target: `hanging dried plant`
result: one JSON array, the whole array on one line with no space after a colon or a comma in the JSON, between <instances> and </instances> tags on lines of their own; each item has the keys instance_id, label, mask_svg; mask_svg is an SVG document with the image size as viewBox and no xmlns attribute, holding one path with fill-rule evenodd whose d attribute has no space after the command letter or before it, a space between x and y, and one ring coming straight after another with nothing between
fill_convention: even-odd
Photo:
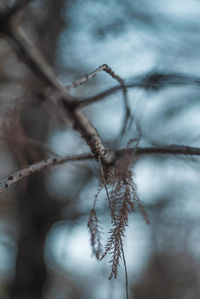
<instances>
[{"instance_id":1,"label":"hanging dried plant","mask_svg":"<svg viewBox=\"0 0 200 299\"><path fill-rule=\"evenodd\" d=\"M136 187L134 183L133 178L131 167L132 161L129 155L125 155L124 158L117 161L114 171L107 176L107 181L105 181L105 177L103 167L100 160L100 171L104 179L103 178L104 183L99 189L95 197L94 204L92 209L90 213L90 217L88 223L91 235L91 243L93 251L97 258L99 259L100 254L101 250L102 250L98 225L99 225L99 221L96 214L95 208L98 196L104 185L107 196L109 203L111 215L111 221L112 227L109 232L109 237L105 246L103 254L101 256L100 260L103 260L106 255L109 254L111 255L110 264L111 262L111 272L109 278L110 279L114 276L115 279L118 273L118 269L120 264L120 259L124 257L123 248L123 239L125 236L125 231L128 224L128 216L135 211L136 204L140 209L147 223L148 220L145 212L136 192ZM109 191L108 188L108 184L109 186Z\"/></svg>"}]
</instances>

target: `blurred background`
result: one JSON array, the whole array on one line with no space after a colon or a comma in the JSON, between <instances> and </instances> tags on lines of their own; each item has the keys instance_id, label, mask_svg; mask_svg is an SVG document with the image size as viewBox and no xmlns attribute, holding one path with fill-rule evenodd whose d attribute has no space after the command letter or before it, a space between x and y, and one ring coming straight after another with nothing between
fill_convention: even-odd
<instances>
[{"instance_id":1,"label":"blurred background","mask_svg":"<svg viewBox=\"0 0 200 299\"><path fill-rule=\"evenodd\" d=\"M16 16L16 25L22 27L31 41L35 43L56 72L61 83L65 86L106 62L127 84L129 104L133 118L122 138L120 134L125 114L122 93L117 84L108 74L102 72L82 86L72 90L71 94L81 100L92 98L101 93L99 100L83 108L108 148L124 148L130 139L139 138L139 146L153 146L174 144L200 147L200 106L199 102L200 66L200 2L196 0L154 0L95 1L89 0L33 0L30 5ZM108 280L110 270L109 257L99 263L91 253L90 237L87 225L90 210L99 185L99 170L95 161L87 161L56 166L28 178L0 195L0 298L23 299L85 299L120 299L125 298L125 286L124 271L122 262L117 280ZM130 216L124 246L128 269L130 298L137 299L193 299L200 298L200 235L200 183L199 158L154 155L137 158L133 166L133 178L150 222L148 226L139 210ZM15 52L6 40L0 39L0 179L30 164L56 154L60 156L88 152L88 148L62 112L52 103L45 101L42 93L44 86L24 64L18 60ZM102 226L102 239L105 244L110 226L109 210L104 191L101 191L97 206L97 212ZM1 0L0 9L12 5L15 1Z\"/></svg>"}]
</instances>

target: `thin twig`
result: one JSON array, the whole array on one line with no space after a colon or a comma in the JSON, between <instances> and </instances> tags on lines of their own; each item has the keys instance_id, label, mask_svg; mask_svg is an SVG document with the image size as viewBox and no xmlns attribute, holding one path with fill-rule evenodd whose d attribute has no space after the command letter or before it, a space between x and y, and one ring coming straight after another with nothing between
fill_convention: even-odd
<instances>
[{"instance_id":1,"label":"thin twig","mask_svg":"<svg viewBox=\"0 0 200 299\"><path fill-rule=\"evenodd\" d=\"M125 112L125 117L123 127L121 133L122 136L125 131L126 127L126 126L131 112L128 104L127 93L127 91L124 80L111 69L107 64L103 64L93 71L91 73L87 74L80 79L75 81L71 84L66 86L65 88L68 90L75 88L83 84L89 80L90 79L94 78L99 72L104 71L109 74L112 78L118 81L122 90L123 94L125 108L126 114Z\"/></svg>"},{"instance_id":2,"label":"thin twig","mask_svg":"<svg viewBox=\"0 0 200 299\"><path fill-rule=\"evenodd\" d=\"M0 183L0 193L6 190L11 186L17 182L21 180L30 175L40 171L50 166L55 165L71 161L74 161L85 160L90 159L95 157L91 153L87 153L85 154L70 156L62 158L54 157L38 162L27 167L14 173L2 181Z\"/></svg>"},{"instance_id":3,"label":"thin twig","mask_svg":"<svg viewBox=\"0 0 200 299\"><path fill-rule=\"evenodd\" d=\"M23 169L16 172L0 182L0 193L6 190L15 183L28 176L32 174L40 171L50 166L60 164L69 161L75 161L88 159L92 159L96 158L94 154L88 153L85 154L70 156L62 158L54 157L48 159L31 165ZM187 146L177 146L170 145L172 146L158 147L134 148L130 148L120 149L115 151L116 159L117 159L123 155L127 155L128 154L134 157L138 157L144 155L160 154L165 155L171 155L200 156L200 148L191 147Z\"/></svg>"},{"instance_id":4,"label":"thin twig","mask_svg":"<svg viewBox=\"0 0 200 299\"><path fill-rule=\"evenodd\" d=\"M50 66L45 60L38 50L31 42L26 36L24 32L16 28L10 27L8 32L6 31L7 36L8 40L14 48L18 55L31 70L38 76L42 79L44 83L53 88L59 95L57 98L58 103L67 111L71 118L74 124L74 129L80 132L81 136L87 143L91 149L91 151L98 157L100 154L103 163L108 164L112 163L114 159L113 153L105 149L102 141L96 129L88 119L84 113L79 107L75 106L76 101L66 90L59 82L56 75L53 70Z\"/></svg>"},{"instance_id":5,"label":"thin twig","mask_svg":"<svg viewBox=\"0 0 200 299\"><path fill-rule=\"evenodd\" d=\"M115 86L113 87L108 89L100 93L99 93L96 95L83 99L78 100L76 101L76 105L78 105L82 107L84 107L97 102L112 94L113 94L121 90L121 86ZM127 88L127 85L126 86Z\"/></svg>"},{"instance_id":6,"label":"thin twig","mask_svg":"<svg viewBox=\"0 0 200 299\"><path fill-rule=\"evenodd\" d=\"M196 147L173 145L165 145L167 146L148 147L141 147L120 149L115 151L115 154L120 157L122 155L127 153L134 156L149 155L153 154L170 155L181 155L200 156L200 148Z\"/></svg>"},{"instance_id":7,"label":"thin twig","mask_svg":"<svg viewBox=\"0 0 200 299\"><path fill-rule=\"evenodd\" d=\"M170 86L181 86L190 85L188 86L194 85L199 87L200 85L200 78L192 76L179 73L163 74L149 73L151 74L146 74L137 78L134 79L132 83L125 84L125 88L127 89L134 88L141 88L149 90L157 90ZM99 93L93 96L83 99L77 101L77 105L82 106L86 106L99 101L110 95L111 95L121 90L122 86L114 86ZM157 82L151 82L151 78L158 76Z\"/></svg>"},{"instance_id":8,"label":"thin twig","mask_svg":"<svg viewBox=\"0 0 200 299\"><path fill-rule=\"evenodd\" d=\"M65 88L68 90L73 89L71 88L75 88L83 84L88 81L88 80L93 78L100 72L105 70L106 65L105 64L101 66L100 66L96 69L88 74L84 75L82 78L75 81L69 85L68 84Z\"/></svg>"},{"instance_id":9,"label":"thin twig","mask_svg":"<svg viewBox=\"0 0 200 299\"><path fill-rule=\"evenodd\" d=\"M123 244L121 244L121 248L122 256L124 267L125 274L125 278L126 294L126 299L129 299L129 293L128 278L128 274L126 262L124 251L123 246Z\"/></svg>"}]
</instances>

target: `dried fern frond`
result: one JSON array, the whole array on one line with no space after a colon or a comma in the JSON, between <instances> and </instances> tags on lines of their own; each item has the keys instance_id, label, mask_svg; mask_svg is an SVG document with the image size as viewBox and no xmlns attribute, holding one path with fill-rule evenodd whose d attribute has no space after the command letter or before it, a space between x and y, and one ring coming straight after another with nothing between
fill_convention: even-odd
<instances>
[{"instance_id":1,"label":"dried fern frond","mask_svg":"<svg viewBox=\"0 0 200 299\"><path fill-rule=\"evenodd\" d=\"M120 180L118 176L118 181L115 182L113 187L110 193L111 206L112 228L109 233L110 235L108 239L107 243L105 247L105 250L101 258L102 259L109 253L112 257L110 263L112 264L111 269L111 273L108 279L111 279L114 275L115 279L117 276L119 264L122 255L123 239L125 235L125 231L128 224L128 214L134 211L135 199L134 195L130 191L130 186L125 178L121 179Z\"/></svg>"},{"instance_id":2,"label":"dried fern frond","mask_svg":"<svg viewBox=\"0 0 200 299\"><path fill-rule=\"evenodd\" d=\"M146 221L148 220L142 205L137 195L135 185L133 181L132 172L129 168L132 163L127 155L123 160L119 161L117 166L110 181L112 183L112 187L109 193L109 199L111 211L111 216L112 228L109 233L109 237L103 254L101 257L101 261L107 254L111 254L111 258L110 262L112 266L111 267L111 272L109 278L110 280L114 275L115 279L117 277L120 260L123 255L123 239L125 236L125 231L128 224L128 218L129 214L135 211L135 205L137 204L142 212Z\"/></svg>"},{"instance_id":3,"label":"dried fern frond","mask_svg":"<svg viewBox=\"0 0 200 299\"><path fill-rule=\"evenodd\" d=\"M132 161L128 155L117 161L116 166L113 172L109 172L109 176L105 177L105 172L100 157L99 160L99 166L103 184L99 186L97 193L95 196L93 207L90 213L88 224L91 236L91 244L93 252L97 259L103 260L107 254L111 254L110 264L111 262L111 271L109 279L117 277L120 260L122 258L125 265L126 263L123 248L123 239L125 236L125 231L128 224L128 216L135 211L136 204L140 209L146 221L148 222L146 214L136 192L136 187L133 180L133 176L130 168ZM111 221L112 227L109 232L109 237L105 246L103 254L102 251L102 247L101 243L99 221L95 209L99 194L103 187L105 188L111 214ZM106 187L108 183L110 188Z\"/></svg>"},{"instance_id":4,"label":"dried fern frond","mask_svg":"<svg viewBox=\"0 0 200 299\"><path fill-rule=\"evenodd\" d=\"M120 259L121 259L122 255L123 240L122 240L125 235L125 231L126 227L128 224L128 215L127 211L128 211L127 203L124 201L119 212L115 217L113 220L113 228L109 231L110 236L107 243L105 247L105 250L101 258L101 261L107 254L108 253L112 255L112 259L108 262L112 263L111 269L112 268L109 278L110 280L114 274L115 279L117 276Z\"/></svg>"}]
</instances>

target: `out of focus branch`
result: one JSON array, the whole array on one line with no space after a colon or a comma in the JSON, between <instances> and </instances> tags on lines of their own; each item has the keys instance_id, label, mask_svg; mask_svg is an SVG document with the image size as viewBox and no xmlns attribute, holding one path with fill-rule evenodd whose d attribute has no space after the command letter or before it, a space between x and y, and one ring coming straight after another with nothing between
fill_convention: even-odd
<instances>
[{"instance_id":1,"label":"out of focus branch","mask_svg":"<svg viewBox=\"0 0 200 299\"><path fill-rule=\"evenodd\" d=\"M125 81L110 68L107 64L103 64L93 71L91 73L87 74L80 79L75 81L71 84L66 86L65 88L68 90L75 88L83 84L97 75L99 72L104 71L110 75L111 77L119 82L123 95L124 102L125 114L124 123L121 132L121 137L124 134L127 126L127 123L129 119L131 116L131 112L128 104L127 91L125 83ZM77 105L77 100L76 103Z\"/></svg>"},{"instance_id":2,"label":"out of focus branch","mask_svg":"<svg viewBox=\"0 0 200 299\"><path fill-rule=\"evenodd\" d=\"M32 0L15 0L14 4L8 9L10 10L7 10L7 14L9 18L13 16L19 11L27 6Z\"/></svg>"},{"instance_id":3,"label":"out of focus branch","mask_svg":"<svg viewBox=\"0 0 200 299\"><path fill-rule=\"evenodd\" d=\"M140 88L145 89L149 91L157 91L163 88L165 88L171 86L182 86L189 85L200 86L200 78L188 75L173 73L161 73L151 72L153 73L146 74L137 78L134 78L131 83L125 84L125 88L127 89L134 88ZM77 101L77 105L82 106L86 106L93 103L97 102L121 90L122 86L115 86L113 87L108 89L102 92L88 98L80 100Z\"/></svg>"},{"instance_id":4,"label":"out of focus branch","mask_svg":"<svg viewBox=\"0 0 200 299\"><path fill-rule=\"evenodd\" d=\"M15 183L32 174L40 171L50 166L61 164L67 162L86 160L95 158L95 154L87 153L78 155L63 157L65 158L53 157L48 159L31 165L23 169L16 172L0 182L0 193L6 190ZM157 154L170 155L175 155L200 156L200 148L191 147L187 146L182 146L170 145L172 146L154 147L150 147L140 148L140 147L120 149L115 151L116 159L120 158L121 156L129 154L134 157L145 155Z\"/></svg>"},{"instance_id":5,"label":"out of focus branch","mask_svg":"<svg viewBox=\"0 0 200 299\"><path fill-rule=\"evenodd\" d=\"M9 26L6 26L3 33L6 38L11 44L22 61L46 84L55 90L58 94L57 100L60 105L66 110L68 114L71 118L74 124L74 128L79 131L83 139L85 140L96 157L100 156L103 163L107 164L112 163L114 158L113 153L105 149L102 141L95 128L88 119L80 108L75 105L76 100L73 98L59 82L56 75L53 70L50 66L45 60L38 50L25 35L23 31L15 28L10 23Z\"/></svg>"},{"instance_id":6,"label":"out of focus branch","mask_svg":"<svg viewBox=\"0 0 200 299\"><path fill-rule=\"evenodd\" d=\"M134 156L149 155L153 154L170 155L181 155L200 156L200 148L187 146L170 145L168 146L164 146L158 147L160 146L154 147L143 147L128 148L116 150L115 154L117 155L115 156L120 156L127 153Z\"/></svg>"},{"instance_id":7,"label":"out of focus branch","mask_svg":"<svg viewBox=\"0 0 200 299\"><path fill-rule=\"evenodd\" d=\"M115 162L115 155L121 155L125 152L138 156L144 154L172 154L195 155L200 155L200 149L182 146L172 146L148 148L143 148L125 149L114 151L110 151L106 150L100 137L99 136L97 131L77 104L84 105L75 99L67 92L66 88L61 85L57 78L56 74L37 49L26 36L23 31L13 27L10 21L10 17L14 15L18 10L30 1L18 0L13 7L6 12L0 13L0 24L5 20L5 25L0 28L1 32L11 44L20 58L41 80L45 84L53 89L56 93L56 98L59 104L68 112L74 124L74 128L81 133L82 138L87 142L93 154L86 154L87 159L88 158L100 157L102 162L106 164L111 164ZM169 84L181 84L179 82L199 84L200 80L196 78L191 78L189 79L182 75L168 74L158 74L154 73L137 80L132 84L127 85L128 88L142 86L147 89L158 89ZM2 182L0 186L0 192L8 188L9 186L32 173L43 169L49 166L71 160L80 160L82 156L72 156L74 157L60 158L51 158L45 161L42 161L14 174ZM108 68L103 66L103 69L108 72L120 82L122 87L121 88L125 90L125 86L121 79ZM101 94L94 97L92 101L99 99L114 91L118 90L121 87L116 87ZM89 100L83 102L89 103ZM84 155L82 159L86 159Z\"/></svg>"},{"instance_id":8,"label":"out of focus branch","mask_svg":"<svg viewBox=\"0 0 200 299\"><path fill-rule=\"evenodd\" d=\"M19 11L26 7L32 0L16 0L13 5L12 5L8 8L4 10L4 9L0 11L0 33L5 34L8 28L12 17L18 13L18 11Z\"/></svg>"}]
</instances>

